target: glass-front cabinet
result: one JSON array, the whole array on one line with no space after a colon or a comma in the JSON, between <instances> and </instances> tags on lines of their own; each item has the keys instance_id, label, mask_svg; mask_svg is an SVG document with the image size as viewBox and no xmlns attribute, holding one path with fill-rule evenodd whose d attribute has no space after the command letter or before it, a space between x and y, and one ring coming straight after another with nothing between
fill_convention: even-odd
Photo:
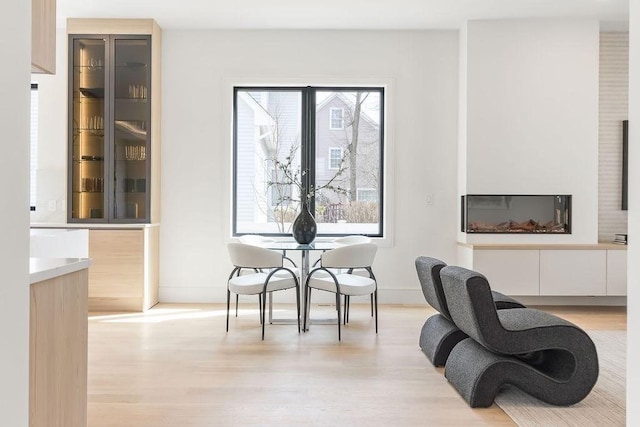
<instances>
[{"instance_id":1,"label":"glass-front cabinet","mask_svg":"<svg viewBox=\"0 0 640 427\"><path fill-rule=\"evenodd\" d=\"M69 164L69 222L104 222L109 223L150 222L150 186L151 52L150 36L140 35L70 35L69 45L70 51Z\"/></svg>"}]
</instances>

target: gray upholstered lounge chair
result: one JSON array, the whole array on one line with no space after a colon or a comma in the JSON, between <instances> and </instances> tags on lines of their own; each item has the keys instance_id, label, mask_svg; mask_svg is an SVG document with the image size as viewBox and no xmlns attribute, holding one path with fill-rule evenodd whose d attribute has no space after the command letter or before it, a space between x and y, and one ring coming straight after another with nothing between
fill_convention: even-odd
<instances>
[{"instance_id":1,"label":"gray upholstered lounge chair","mask_svg":"<svg viewBox=\"0 0 640 427\"><path fill-rule=\"evenodd\" d=\"M525 308L497 311L493 303L489 284L485 277L479 273L459 267L444 267L440 273L449 311L454 323L469 336L454 347L447 361L444 375L471 407L485 407L491 405L500 388L506 384L510 384L545 402L556 405L570 405L578 402L588 395L597 380L599 370L596 349L590 337L579 327L558 317L539 310Z\"/></svg>"},{"instance_id":2,"label":"gray upholstered lounge chair","mask_svg":"<svg viewBox=\"0 0 640 427\"><path fill-rule=\"evenodd\" d=\"M419 343L421 349L432 363L436 366L443 366L454 346L459 342L467 337L465 333L459 330L452 321L448 308L440 277L440 270L447 265L444 261L434 258L421 256L415 259L416 269L423 293L427 302L440 313L429 317L425 322L421 331ZM497 309L520 308L525 307L521 303L494 290L493 295L494 302Z\"/></svg>"}]
</instances>

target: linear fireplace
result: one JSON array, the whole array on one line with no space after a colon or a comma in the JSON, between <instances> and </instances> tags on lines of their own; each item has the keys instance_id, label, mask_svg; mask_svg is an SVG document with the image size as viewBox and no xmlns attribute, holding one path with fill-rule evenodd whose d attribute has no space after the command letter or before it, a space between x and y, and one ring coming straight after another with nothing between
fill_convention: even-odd
<instances>
[{"instance_id":1,"label":"linear fireplace","mask_svg":"<svg viewBox=\"0 0 640 427\"><path fill-rule=\"evenodd\" d=\"M462 211L461 231L468 233L490 233L525 234L529 233L542 234L571 234L571 195L467 195L461 197Z\"/></svg>"}]
</instances>

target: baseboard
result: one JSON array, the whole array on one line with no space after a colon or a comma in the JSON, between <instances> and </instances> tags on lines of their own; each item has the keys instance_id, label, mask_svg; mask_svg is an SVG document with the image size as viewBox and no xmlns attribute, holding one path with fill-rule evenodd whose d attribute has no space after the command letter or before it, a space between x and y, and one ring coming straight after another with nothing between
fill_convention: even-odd
<instances>
[{"instance_id":1,"label":"baseboard","mask_svg":"<svg viewBox=\"0 0 640 427\"><path fill-rule=\"evenodd\" d=\"M160 286L159 293L160 302L169 303L226 303L226 288L209 286L195 287L180 287ZM626 296L601 296L597 297L577 296L513 296L526 305L583 305L606 306L626 306ZM426 301L420 289L378 289L378 299L380 304L425 305ZM317 291L312 294L312 302L332 304L336 299L331 293ZM288 303L294 303L295 291L284 291L275 293L275 300ZM241 296L239 301L249 303L257 301L256 297L250 296ZM352 301L356 303L364 303L368 302L368 297L354 297Z\"/></svg>"},{"instance_id":2,"label":"baseboard","mask_svg":"<svg viewBox=\"0 0 640 427\"><path fill-rule=\"evenodd\" d=\"M562 305L598 306L627 306L627 298L624 296L512 296L517 300L528 306L545 305L549 306Z\"/></svg>"}]
</instances>

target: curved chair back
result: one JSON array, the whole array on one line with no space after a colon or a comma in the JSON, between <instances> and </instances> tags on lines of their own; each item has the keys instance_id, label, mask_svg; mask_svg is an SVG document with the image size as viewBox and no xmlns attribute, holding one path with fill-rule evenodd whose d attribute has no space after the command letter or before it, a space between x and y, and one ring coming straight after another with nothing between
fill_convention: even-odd
<instances>
[{"instance_id":1,"label":"curved chair back","mask_svg":"<svg viewBox=\"0 0 640 427\"><path fill-rule=\"evenodd\" d=\"M415 265L422 291L427 302L449 320L452 320L449 311L441 280L440 273L441 269L448 265L445 262L435 258L421 256L415 259Z\"/></svg>"},{"instance_id":2,"label":"curved chair back","mask_svg":"<svg viewBox=\"0 0 640 427\"><path fill-rule=\"evenodd\" d=\"M242 243L256 246L260 246L266 243L273 242L274 242L274 239L268 238L260 235L248 234L247 235L243 235L239 237L239 242Z\"/></svg>"},{"instance_id":3,"label":"curved chair back","mask_svg":"<svg viewBox=\"0 0 640 427\"><path fill-rule=\"evenodd\" d=\"M487 345L484 335L489 331L497 331L502 329L494 303L489 283L483 275L475 271L455 266L447 266L441 269L440 274L449 312L453 321L460 329L483 345Z\"/></svg>"},{"instance_id":4,"label":"curved chair back","mask_svg":"<svg viewBox=\"0 0 640 427\"><path fill-rule=\"evenodd\" d=\"M377 250L377 245L373 243L363 243L359 244L354 244L336 248L323 253L321 257L321 263L322 267L331 268L362 268L371 267L375 258Z\"/></svg>"},{"instance_id":5,"label":"curved chair back","mask_svg":"<svg viewBox=\"0 0 640 427\"><path fill-rule=\"evenodd\" d=\"M232 264L236 267L253 268L272 268L281 267L283 263L283 255L279 252L248 244L231 242L227 245Z\"/></svg>"},{"instance_id":6,"label":"curved chair back","mask_svg":"<svg viewBox=\"0 0 640 427\"><path fill-rule=\"evenodd\" d=\"M349 235L351 236L346 236L334 239L333 242L338 244L345 245L349 245L365 243L371 243L371 238L367 236L361 235Z\"/></svg>"}]
</instances>

